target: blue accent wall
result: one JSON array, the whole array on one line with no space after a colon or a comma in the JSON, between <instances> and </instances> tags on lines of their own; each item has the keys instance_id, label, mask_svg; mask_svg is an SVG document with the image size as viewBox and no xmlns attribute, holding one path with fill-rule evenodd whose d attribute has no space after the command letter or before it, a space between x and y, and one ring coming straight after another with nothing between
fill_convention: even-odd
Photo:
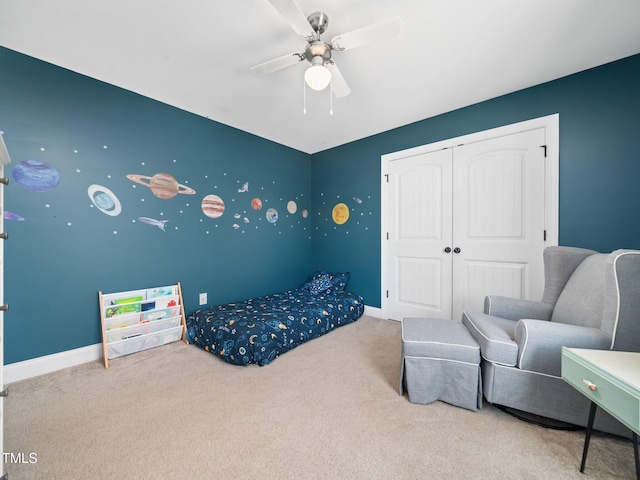
<instances>
[{"instance_id":1,"label":"blue accent wall","mask_svg":"<svg viewBox=\"0 0 640 480\"><path fill-rule=\"evenodd\" d=\"M640 68L640 54L625 59L418 122L315 154L312 165L312 209L321 221L316 223L312 243L316 268L351 270L350 288L364 296L367 306L381 307L380 245L381 239L380 223L381 155L543 116L560 113L560 188L559 243L607 252L620 248L640 248ZM339 226L330 221L333 204L346 198L352 217L345 223ZM362 225L356 225L351 218L366 220ZM372 114L386 115L373 106ZM352 196L357 196L363 203L354 202Z\"/></svg>"},{"instance_id":2,"label":"blue accent wall","mask_svg":"<svg viewBox=\"0 0 640 480\"><path fill-rule=\"evenodd\" d=\"M211 305L297 287L316 269L351 272L349 289L364 295L367 306L380 307L380 217L381 155L479 131L556 113L560 113L560 243L608 251L618 248L640 248L638 184L640 169L640 55L434 117L313 155L312 156L0 47L0 127L13 162L4 169L11 182L5 190L5 210L15 218L4 220L10 238L5 245L5 299L11 306L5 317L5 363L11 363L98 343L100 339L97 291L109 292L182 282L186 311L197 309L198 293L207 292ZM150 189L151 178L162 172L174 177L178 193L171 198L160 198ZM218 195L224 202L224 215L214 219L206 215L201 205L206 195ZM331 214L336 204L345 203L350 218L338 225ZM278 210L277 222L271 224L266 215L268 207ZM251 199L261 198L262 210L252 209ZM22 176L13 177L13 169L21 163ZM295 214L286 209L290 200L296 203Z\"/></svg>"},{"instance_id":3,"label":"blue accent wall","mask_svg":"<svg viewBox=\"0 0 640 480\"><path fill-rule=\"evenodd\" d=\"M5 316L5 363L12 363L101 342L97 291L110 292L181 283L187 313L197 308L199 292L207 292L210 304L228 302L297 287L307 280L311 272L310 240L311 219L302 217L302 211L310 209L311 156L303 153L12 51L0 48L0 129L13 162L4 168L11 185L4 187L5 209L11 217L3 222L10 238L5 245L5 299L11 308ZM156 173L165 173L176 179L173 198L156 197L149 185ZM217 195L224 203L224 213L218 219L207 216L200 205L207 195ZM277 222L271 223L265 214L270 207L278 211ZM252 209L251 199L260 198L262 209ZM287 206L292 200L296 205L296 213L289 213ZM140 217L155 220L146 224Z\"/></svg>"}]
</instances>

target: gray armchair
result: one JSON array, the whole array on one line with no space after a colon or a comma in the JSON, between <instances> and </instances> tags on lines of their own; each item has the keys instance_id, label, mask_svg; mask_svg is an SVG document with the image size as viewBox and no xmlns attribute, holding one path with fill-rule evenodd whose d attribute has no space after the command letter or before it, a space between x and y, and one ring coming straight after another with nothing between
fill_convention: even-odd
<instances>
[{"instance_id":1,"label":"gray armchair","mask_svg":"<svg viewBox=\"0 0 640 480\"><path fill-rule=\"evenodd\" d=\"M583 426L587 424L590 402L561 378L561 346L567 347L629 351L640 351L640 250L618 250L610 254L603 254L590 250L568 247L549 247L544 250L545 286L541 302L487 295L483 313L463 313L462 322L480 346L483 392L488 402L560 421ZM620 435L629 436L628 430L599 408L593 428Z\"/></svg>"}]
</instances>

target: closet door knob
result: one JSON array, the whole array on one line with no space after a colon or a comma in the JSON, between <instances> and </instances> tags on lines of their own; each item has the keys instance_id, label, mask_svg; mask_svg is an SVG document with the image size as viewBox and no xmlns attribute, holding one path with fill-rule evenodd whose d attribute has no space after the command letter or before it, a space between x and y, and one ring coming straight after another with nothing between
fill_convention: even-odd
<instances>
[{"instance_id":1,"label":"closet door knob","mask_svg":"<svg viewBox=\"0 0 640 480\"><path fill-rule=\"evenodd\" d=\"M7 177L3 177L1 178L0 179L0 183L5 184L3 185L8 185L9 183L9 178Z\"/></svg>"},{"instance_id":2,"label":"closet door knob","mask_svg":"<svg viewBox=\"0 0 640 480\"><path fill-rule=\"evenodd\" d=\"M0 233L0 239L2 239L7 240L8 238L8 234L7 232L4 232Z\"/></svg>"},{"instance_id":3,"label":"closet door knob","mask_svg":"<svg viewBox=\"0 0 640 480\"><path fill-rule=\"evenodd\" d=\"M0 306L0 311L8 311L9 307L8 303Z\"/></svg>"},{"instance_id":4,"label":"closet door knob","mask_svg":"<svg viewBox=\"0 0 640 480\"><path fill-rule=\"evenodd\" d=\"M446 247L444 250L445 253L449 253L451 252L451 248L450 247Z\"/></svg>"},{"instance_id":5,"label":"closet door knob","mask_svg":"<svg viewBox=\"0 0 640 480\"><path fill-rule=\"evenodd\" d=\"M461 253L461 249L457 247L456 248L455 247L453 251L456 255L457 254Z\"/></svg>"}]
</instances>

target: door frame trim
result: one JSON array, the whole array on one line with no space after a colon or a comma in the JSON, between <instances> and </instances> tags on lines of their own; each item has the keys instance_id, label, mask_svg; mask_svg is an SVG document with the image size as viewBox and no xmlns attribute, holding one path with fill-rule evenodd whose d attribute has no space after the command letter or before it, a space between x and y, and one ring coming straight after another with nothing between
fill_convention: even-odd
<instances>
[{"instance_id":1,"label":"door frame trim","mask_svg":"<svg viewBox=\"0 0 640 480\"><path fill-rule=\"evenodd\" d=\"M381 156L381 310L383 318L388 318L388 299L386 293L389 289L388 252L387 234L389 230L388 219L388 181L389 163L400 159L423 154L439 150L482 141L541 128L545 128L545 142L547 149L545 163L545 214L546 246L558 245L559 229L559 113L554 114L440 141L387 154Z\"/></svg>"}]
</instances>

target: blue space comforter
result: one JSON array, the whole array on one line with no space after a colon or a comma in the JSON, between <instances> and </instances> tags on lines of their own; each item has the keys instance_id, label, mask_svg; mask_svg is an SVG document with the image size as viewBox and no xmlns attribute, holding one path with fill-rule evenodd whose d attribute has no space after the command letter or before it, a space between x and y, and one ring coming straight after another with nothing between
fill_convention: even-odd
<instances>
[{"instance_id":1,"label":"blue space comforter","mask_svg":"<svg viewBox=\"0 0 640 480\"><path fill-rule=\"evenodd\" d=\"M250 299L244 301L195 311L187 319L187 336L191 342L233 364L240 365L257 364L261 366L267 365L280 355L307 341L320 336L336 328L355 321L364 314L364 305L362 296L344 290L349 274L345 273L332 274L324 272L316 272L309 283L297 289Z\"/></svg>"}]
</instances>

